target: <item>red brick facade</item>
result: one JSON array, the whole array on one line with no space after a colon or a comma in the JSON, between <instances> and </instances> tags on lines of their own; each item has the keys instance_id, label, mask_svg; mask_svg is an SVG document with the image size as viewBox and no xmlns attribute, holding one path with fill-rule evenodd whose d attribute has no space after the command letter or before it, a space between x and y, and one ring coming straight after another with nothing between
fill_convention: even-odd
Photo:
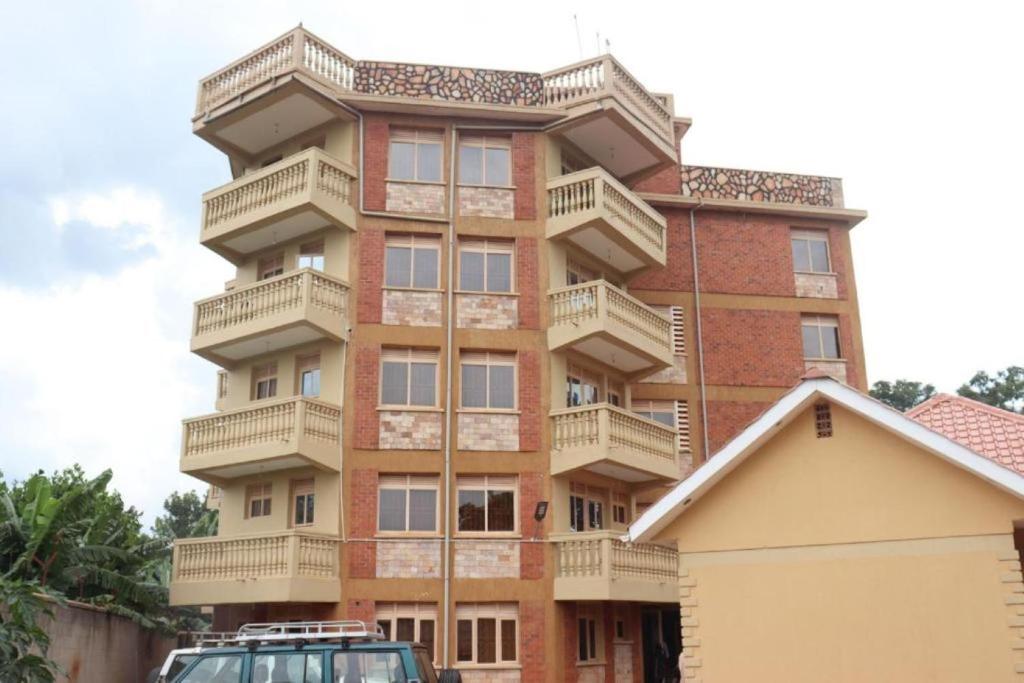
<instances>
[{"instance_id":1,"label":"red brick facade","mask_svg":"<svg viewBox=\"0 0 1024 683\"><path fill-rule=\"evenodd\" d=\"M689 218L688 211L660 208L667 221L667 264L665 268L651 268L631 280L630 286L639 289L682 291L693 291L693 276Z\"/></svg>"},{"instance_id":2,"label":"red brick facade","mask_svg":"<svg viewBox=\"0 0 1024 683\"><path fill-rule=\"evenodd\" d=\"M519 285L518 314L519 327L523 329L539 329L540 325L539 296L539 261L537 239L530 237L517 237L516 242L516 278Z\"/></svg>"},{"instance_id":3,"label":"red brick facade","mask_svg":"<svg viewBox=\"0 0 1024 683\"><path fill-rule=\"evenodd\" d=\"M519 623L521 648L520 661L522 668L522 675L521 680L525 683L531 681L542 681L547 670L547 663L545 655L545 639L546 629L545 616L546 602L542 600L521 600L519 604Z\"/></svg>"},{"instance_id":4,"label":"red brick facade","mask_svg":"<svg viewBox=\"0 0 1024 683\"><path fill-rule=\"evenodd\" d=\"M375 620L375 602L371 599L349 599L347 603L347 609L345 618L363 621L368 624L372 624Z\"/></svg>"},{"instance_id":5,"label":"red brick facade","mask_svg":"<svg viewBox=\"0 0 1024 683\"><path fill-rule=\"evenodd\" d=\"M708 430L710 453L715 453L772 404L768 402L708 401Z\"/></svg>"},{"instance_id":6,"label":"red brick facade","mask_svg":"<svg viewBox=\"0 0 1024 683\"><path fill-rule=\"evenodd\" d=\"M384 120L367 117L365 123L364 143L366 148L363 163L363 193L364 209L372 211L383 211L386 207L386 182L388 158L389 136L389 124Z\"/></svg>"},{"instance_id":7,"label":"red brick facade","mask_svg":"<svg viewBox=\"0 0 1024 683\"><path fill-rule=\"evenodd\" d=\"M521 451L537 451L541 449L542 422L541 407L541 379L540 356L539 351L523 350L518 353L519 378L518 395L520 409L519 442Z\"/></svg>"},{"instance_id":8,"label":"red brick facade","mask_svg":"<svg viewBox=\"0 0 1024 683\"><path fill-rule=\"evenodd\" d=\"M702 316L705 376L707 384L714 385L772 387L790 387L797 383L805 371L802 345L800 312L787 311L702 308Z\"/></svg>"},{"instance_id":9,"label":"red brick facade","mask_svg":"<svg viewBox=\"0 0 1024 683\"><path fill-rule=\"evenodd\" d=\"M517 132L512 134L512 182L515 187L514 202L514 215L517 220L535 220L537 215L536 206L536 162L535 157L536 137L534 133L522 132Z\"/></svg>"},{"instance_id":10,"label":"red brick facade","mask_svg":"<svg viewBox=\"0 0 1024 683\"><path fill-rule=\"evenodd\" d=\"M791 226L786 219L753 214L729 213L700 211L696 214L698 254L701 292L794 297L795 287L790 236Z\"/></svg>"},{"instance_id":11,"label":"red brick facade","mask_svg":"<svg viewBox=\"0 0 1024 683\"><path fill-rule=\"evenodd\" d=\"M520 545L520 575L522 579L535 580L542 579L544 575L544 549L542 541L544 534L543 529L544 525L536 522L534 518L535 507L538 502L545 499L543 483L543 474L535 472L521 473L519 481L520 503L519 509L520 517L520 527L524 540L537 542L526 542Z\"/></svg>"},{"instance_id":12,"label":"red brick facade","mask_svg":"<svg viewBox=\"0 0 1024 683\"><path fill-rule=\"evenodd\" d=\"M349 576L353 578L376 578L376 543L362 540L373 538L376 534L376 521L378 482L378 471L371 469L356 469L351 472L351 481L349 489L351 515L350 526L351 542L346 545L346 554L348 558Z\"/></svg>"},{"instance_id":13,"label":"red brick facade","mask_svg":"<svg viewBox=\"0 0 1024 683\"><path fill-rule=\"evenodd\" d=\"M378 397L380 348L362 345L355 348L355 363L354 380L355 394L353 447L363 449L377 449L379 442L379 418L377 413Z\"/></svg>"},{"instance_id":14,"label":"red brick facade","mask_svg":"<svg viewBox=\"0 0 1024 683\"><path fill-rule=\"evenodd\" d=\"M365 229L357 233L359 264L356 320L360 323L380 324L382 318L382 291L384 272L385 246L385 236L383 230Z\"/></svg>"}]
</instances>

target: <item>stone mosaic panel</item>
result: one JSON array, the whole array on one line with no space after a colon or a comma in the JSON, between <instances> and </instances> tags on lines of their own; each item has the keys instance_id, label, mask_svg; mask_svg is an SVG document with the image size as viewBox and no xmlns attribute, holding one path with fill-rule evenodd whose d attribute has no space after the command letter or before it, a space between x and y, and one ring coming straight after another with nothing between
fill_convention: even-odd
<instances>
[{"instance_id":1,"label":"stone mosaic panel","mask_svg":"<svg viewBox=\"0 0 1024 683\"><path fill-rule=\"evenodd\" d=\"M831 207L843 207L842 181L837 178L735 169L695 166L682 166L681 171L681 192L684 196L809 205Z\"/></svg>"},{"instance_id":2,"label":"stone mosaic panel","mask_svg":"<svg viewBox=\"0 0 1024 683\"><path fill-rule=\"evenodd\" d=\"M521 673L519 669L473 669L463 666L459 666L458 669L461 674L463 683L518 683L521 679Z\"/></svg>"},{"instance_id":3,"label":"stone mosaic panel","mask_svg":"<svg viewBox=\"0 0 1024 683\"><path fill-rule=\"evenodd\" d=\"M510 189L478 187L460 187L458 191L460 215L509 219L514 219L514 190Z\"/></svg>"},{"instance_id":4,"label":"stone mosaic panel","mask_svg":"<svg viewBox=\"0 0 1024 683\"><path fill-rule=\"evenodd\" d=\"M376 543L376 578L441 578L441 542L436 540L389 540Z\"/></svg>"},{"instance_id":5,"label":"stone mosaic panel","mask_svg":"<svg viewBox=\"0 0 1024 683\"><path fill-rule=\"evenodd\" d=\"M682 355L675 355L673 365L663 369L645 378L640 380L640 383L673 384L687 384L686 361L686 356Z\"/></svg>"},{"instance_id":6,"label":"stone mosaic panel","mask_svg":"<svg viewBox=\"0 0 1024 683\"><path fill-rule=\"evenodd\" d=\"M616 642L614 645L614 679L616 683L632 683L634 679L633 674L633 662L632 643L628 642Z\"/></svg>"},{"instance_id":7,"label":"stone mosaic panel","mask_svg":"<svg viewBox=\"0 0 1024 683\"><path fill-rule=\"evenodd\" d=\"M446 213L445 198L445 186L441 185L418 183L388 182L386 189L386 210L390 212L430 215L442 215Z\"/></svg>"},{"instance_id":8,"label":"stone mosaic panel","mask_svg":"<svg viewBox=\"0 0 1024 683\"><path fill-rule=\"evenodd\" d=\"M388 410L379 412L379 442L378 447L382 449L405 450L437 450L441 448L442 415L438 412Z\"/></svg>"},{"instance_id":9,"label":"stone mosaic panel","mask_svg":"<svg viewBox=\"0 0 1024 683\"><path fill-rule=\"evenodd\" d=\"M513 414L487 413L474 413L460 412L458 416L458 446L459 450L480 451L519 451L519 415Z\"/></svg>"},{"instance_id":10,"label":"stone mosaic panel","mask_svg":"<svg viewBox=\"0 0 1024 683\"><path fill-rule=\"evenodd\" d=\"M371 61L358 61L354 76L354 91L367 94L410 97L415 98L525 106L537 106L543 104L543 82L540 74L535 73L459 67Z\"/></svg>"},{"instance_id":11,"label":"stone mosaic panel","mask_svg":"<svg viewBox=\"0 0 1024 683\"><path fill-rule=\"evenodd\" d=\"M797 297L819 298L838 299L837 281L836 276L831 274L809 273L795 273L795 292Z\"/></svg>"},{"instance_id":12,"label":"stone mosaic panel","mask_svg":"<svg viewBox=\"0 0 1024 683\"><path fill-rule=\"evenodd\" d=\"M429 292L398 290L383 290L382 321L385 325L431 326L436 327L442 325L442 292Z\"/></svg>"},{"instance_id":13,"label":"stone mosaic panel","mask_svg":"<svg viewBox=\"0 0 1024 683\"><path fill-rule=\"evenodd\" d=\"M845 361L839 360L805 360L805 372L813 369L817 369L825 373L831 377L843 383L847 383L847 370Z\"/></svg>"},{"instance_id":14,"label":"stone mosaic panel","mask_svg":"<svg viewBox=\"0 0 1024 683\"><path fill-rule=\"evenodd\" d=\"M605 683L605 667L602 665L592 665L590 666L577 666L577 683Z\"/></svg>"},{"instance_id":15,"label":"stone mosaic panel","mask_svg":"<svg viewBox=\"0 0 1024 683\"><path fill-rule=\"evenodd\" d=\"M465 540L454 542L454 570L456 578L520 578L520 552L519 543L510 541Z\"/></svg>"},{"instance_id":16,"label":"stone mosaic panel","mask_svg":"<svg viewBox=\"0 0 1024 683\"><path fill-rule=\"evenodd\" d=\"M518 302L517 297L485 294L457 294L456 299L456 305L457 327L464 328L487 329L515 329L518 325Z\"/></svg>"}]
</instances>

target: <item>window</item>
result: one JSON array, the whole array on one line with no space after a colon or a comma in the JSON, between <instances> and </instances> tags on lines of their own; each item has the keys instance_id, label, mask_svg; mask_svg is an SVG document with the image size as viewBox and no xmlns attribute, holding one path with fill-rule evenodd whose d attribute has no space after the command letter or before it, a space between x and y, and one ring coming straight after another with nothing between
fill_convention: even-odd
<instances>
[{"instance_id":1,"label":"window","mask_svg":"<svg viewBox=\"0 0 1024 683\"><path fill-rule=\"evenodd\" d=\"M837 359L841 357L840 352L838 320L835 316L819 315L803 315L801 321L804 353L804 357L808 359Z\"/></svg>"},{"instance_id":2,"label":"window","mask_svg":"<svg viewBox=\"0 0 1024 683\"><path fill-rule=\"evenodd\" d=\"M515 376L516 358L515 353L472 352L462 352L460 356L461 364L461 408L510 409L515 408L516 380Z\"/></svg>"},{"instance_id":3,"label":"window","mask_svg":"<svg viewBox=\"0 0 1024 683\"><path fill-rule=\"evenodd\" d=\"M438 476L397 475L381 475L379 479L378 498L378 530L385 532L436 532L438 525Z\"/></svg>"},{"instance_id":4,"label":"window","mask_svg":"<svg viewBox=\"0 0 1024 683\"><path fill-rule=\"evenodd\" d=\"M607 402L614 406L621 407L625 405L624 396L624 385L621 383L608 380L607 397Z\"/></svg>"},{"instance_id":5,"label":"window","mask_svg":"<svg viewBox=\"0 0 1024 683\"><path fill-rule=\"evenodd\" d=\"M815 421L817 438L830 438L833 434L833 426L830 405L827 403L815 404Z\"/></svg>"},{"instance_id":6,"label":"window","mask_svg":"<svg viewBox=\"0 0 1024 683\"><path fill-rule=\"evenodd\" d=\"M456 641L457 661L463 663L488 664L517 661L518 617L518 606L512 602L508 604L456 604Z\"/></svg>"},{"instance_id":7,"label":"window","mask_svg":"<svg viewBox=\"0 0 1024 683\"><path fill-rule=\"evenodd\" d=\"M382 354L381 387L381 403L385 405L406 406L436 406L438 359L438 352L433 350L405 349L383 349Z\"/></svg>"},{"instance_id":8,"label":"window","mask_svg":"<svg viewBox=\"0 0 1024 683\"><path fill-rule=\"evenodd\" d=\"M514 532L516 528L516 480L514 476L484 476L480 477L459 477L457 482L458 518L458 532Z\"/></svg>"},{"instance_id":9,"label":"window","mask_svg":"<svg viewBox=\"0 0 1024 683\"><path fill-rule=\"evenodd\" d=\"M381 683L407 683L408 677L399 651L352 651L342 650L333 652L332 663L335 683L347 683L351 681Z\"/></svg>"},{"instance_id":10,"label":"window","mask_svg":"<svg viewBox=\"0 0 1024 683\"><path fill-rule=\"evenodd\" d=\"M320 683L322 679L322 656L321 652L311 653L293 653L278 652L270 654L254 654L252 681L256 683L283 681L290 683Z\"/></svg>"},{"instance_id":11,"label":"window","mask_svg":"<svg viewBox=\"0 0 1024 683\"><path fill-rule=\"evenodd\" d=\"M570 530L577 532L600 529L604 528L604 522L603 512L607 494L606 489L591 487L573 481L570 485Z\"/></svg>"},{"instance_id":12,"label":"window","mask_svg":"<svg viewBox=\"0 0 1024 683\"><path fill-rule=\"evenodd\" d=\"M591 662L600 660L598 618L591 610L580 609L578 619L578 662Z\"/></svg>"},{"instance_id":13,"label":"window","mask_svg":"<svg viewBox=\"0 0 1024 683\"><path fill-rule=\"evenodd\" d=\"M675 402L670 400L635 400L631 402L631 410L636 414L674 429L676 428L675 417Z\"/></svg>"},{"instance_id":14,"label":"window","mask_svg":"<svg viewBox=\"0 0 1024 683\"><path fill-rule=\"evenodd\" d=\"M560 156L560 175L565 175L579 171L587 167L583 162L564 149L562 149Z\"/></svg>"},{"instance_id":15,"label":"window","mask_svg":"<svg viewBox=\"0 0 1024 683\"><path fill-rule=\"evenodd\" d=\"M272 362L255 366L252 369L252 385L253 383L252 396L253 400L261 400L275 397L277 389L277 366L276 362Z\"/></svg>"},{"instance_id":16,"label":"window","mask_svg":"<svg viewBox=\"0 0 1024 683\"><path fill-rule=\"evenodd\" d=\"M264 160L260 164L260 168L265 168L278 162L282 160L283 156L280 154L274 155Z\"/></svg>"},{"instance_id":17,"label":"window","mask_svg":"<svg viewBox=\"0 0 1024 683\"><path fill-rule=\"evenodd\" d=\"M619 525L628 525L630 520L628 515L629 505L629 500L626 494L617 492L613 494L612 502L613 522Z\"/></svg>"},{"instance_id":18,"label":"window","mask_svg":"<svg viewBox=\"0 0 1024 683\"><path fill-rule=\"evenodd\" d=\"M566 285L571 286L597 280L598 276L596 272L584 266L574 259L568 258L566 266Z\"/></svg>"},{"instance_id":19,"label":"window","mask_svg":"<svg viewBox=\"0 0 1024 683\"><path fill-rule=\"evenodd\" d=\"M615 638L618 640L624 640L626 631L625 626L625 621L621 619L615 619Z\"/></svg>"},{"instance_id":20,"label":"window","mask_svg":"<svg viewBox=\"0 0 1024 683\"><path fill-rule=\"evenodd\" d=\"M258 260L257 280L263 280L282 275L284 271L284 254L280 252L273 255L263 257Z\"/></svg>"},{"instance_id":21,"label":"window","mask_svg":"<svg viewBox=\"0 0 1024 683\"><path fill-rule=\"evenodd\" d=\"M241 680L242 660L242 655L218 655L203 657L187 675L181 679L181 683L206 683L211 680L226 683L237 683Z\"/></svg>"},{"instance_id":22,"label":"window","mask_svg":"<svg viewBox=\"0 0 1024 683\"><path fill-rule=\"evenodd\" d=\"M315 504L314 479L299 480L292 483L293 517L293 526L305 526L313 524L314 520L314 508Z\"/></svg>"},{"instance_id":23,"label":"window","mask_svg":"<svg viewBox=\"0 0 1024 683\"><path fill-rule=\"evenodd\" d=\"M596 500L588 500L588 519L589 527L593 529L603 529L603 502Z\"/></svg>"},{"instance_id":24,"label":"window","mask_svg":"<svg viewBox=\"0 0 1024 683\"><path fill-rule=\"evenodd\" d=\"M601 380L597 375L570 363L567 368L567 398L566 407L576 407L595 404L600 402L601 388Z\"/></svg>"},{"instance_id":25,"label":"window","mask_svg":"<svg viewBox=\"0 0 1024 683\"><path fill-rule=\"evenodd\" d=\"M307 397L318 397L320 394L320 379L321 375L319 354L312 354L296 357L296 370L298 382L298 387L301 395Z\"/></svg>"},{"instance_id":26,"label":"window","mask_svg":"<svg viewBox=\"0 0 1024 683\"><path fill-rule=\"evenodd\" d=\"M460 140L459 153L459 182L462 184L506 187L510 185L511 161L510 138L477 136L462 136Z\"/></svg>"},{"instance_id":27,"label":"window","mask_svg":"<svg viewBox=\"0 0 1024 683\"><path fill-rule=\"evenodd\" d=\"M513 253L513 242L494 240L466 240L460 243L459 256L459 288L464 291L483 292L511 292L513 287L512 263Z\"/></svg>"},{"instance_id":28,"label":"window","mask_svg":"<svg viewBox=\"0 0 1024 683\"><path fill-rule=\"evenodd\" d=\"M305 244L300 247L300 251L298 259L298 268L311 268L320 271L324 271L324 244L322 240L317 242Z\"/></svg>"},{"instance_id":29,"label":"window","mask_svg":"<svg viewBox=\"0 0 1024 683\"><path fill-rule=\"evenodd\" d=\"M247 485L246 492L246 504L247 516L251 518L267 516L271 515L272 485L269 483Z\"/></svg>"},{"instance_id":30,"label":"window","mask_svg":"<svg viewBox=\"0 0 1024 683\"><path fill-rule=\"evenodd\" d=\"M831 273L831 268L828 241L828 233L824 231L793 230L791 234L791 242L794 268L795 272L816 273Z\"/></svg>"},{"instance_id":31,"label":"window","mask_svg":"<svg viewBox=\"0 0 1024 683\"><path fill-rule=\"evenodd\" d=\"M406 180L428 182L440 182L442 174L442 148L443 132L435 131L395 128L390 133L389 168L388 175L390 180Z\"/></svg>"},{"instance_id":32,"label":"window","mask_svg":"<svg viewBox=\"0 0 1024 683\"><path fill-rule=\"evenodd\" d=\"M217 399L221 399L226 398L228 391L228 372L219 369L217 377Z\"/></svg>"},{"instance_id":33,"label":"window","mask_svg":"<svg viewBox=\"0 0 1024 683\"><path fill-rule=\"evenodd\" d=\"M385 269L385 285L391 287L404 287L437 289L439 285L440 241L439 236L402 234L388 234L386 238Z\"/></svg>"},{"instance_id":34,"label":"window","mask_svg":"<svg viewBox=\"0 0 1024 683\"><path fill-rule=\"evenodd\" d=\"M435 635L438 611L436 603L383 603L377 602L376 607L376 620L383 630L386 638L391 641L418 642L426 647L432 661L436 661Z\"/></svg>"}]
</instances>

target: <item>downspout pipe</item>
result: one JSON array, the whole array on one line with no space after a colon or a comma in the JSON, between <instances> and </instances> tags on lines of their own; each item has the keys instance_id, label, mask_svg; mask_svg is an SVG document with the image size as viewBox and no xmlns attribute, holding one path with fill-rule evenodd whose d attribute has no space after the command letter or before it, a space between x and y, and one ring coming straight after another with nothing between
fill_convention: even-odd
<instances>
[{"instance_id":1,"label":"downspout pipe","mask_svg":"<svg viewBox=\"0 0 1024 683\"><path fill-rule=\"evenodd\" d=\"M704 458L705 462L710 456L708 426L706 386L702 337L702 320L700 290L699 267L697 244L695 215L696 211L703 208L703 199L698 197L699 205L690 209L689 215L694 291L694 302L698 359L698 372L700 396Z\"/></svg>"}]
</instances>

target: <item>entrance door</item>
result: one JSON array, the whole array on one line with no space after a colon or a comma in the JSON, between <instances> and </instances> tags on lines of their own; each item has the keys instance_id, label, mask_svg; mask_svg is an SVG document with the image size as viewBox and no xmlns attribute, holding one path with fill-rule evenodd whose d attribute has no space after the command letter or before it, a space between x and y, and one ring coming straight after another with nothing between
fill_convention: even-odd
<instances>
[{"instance_id":1,"label":"entrance door","mask_svg":"<svg viewBox=\"0 0 1024 683\"><path fill-rule=\"evenodd\" d=\"M679 681L679 674L677 664L681 648L680 613L678 607L651 607L643 609L641 627L644 683L663 683Z\"/></svg>"}]
</instances>

